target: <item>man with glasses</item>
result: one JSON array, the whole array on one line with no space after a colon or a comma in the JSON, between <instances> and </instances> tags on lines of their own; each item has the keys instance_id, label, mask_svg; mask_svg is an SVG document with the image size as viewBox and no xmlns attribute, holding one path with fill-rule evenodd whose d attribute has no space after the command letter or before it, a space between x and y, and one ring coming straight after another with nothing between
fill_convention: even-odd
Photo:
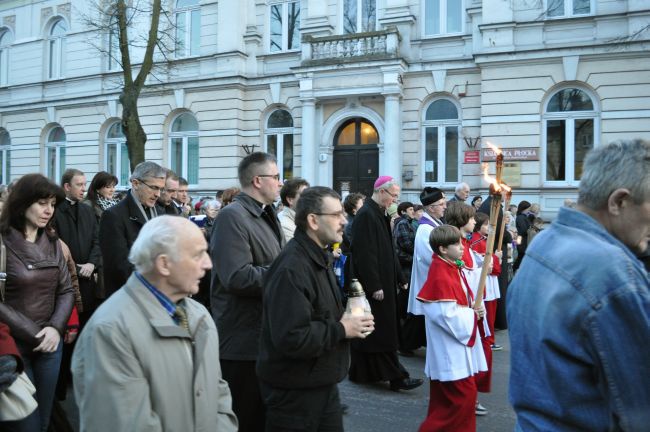
<instances>
[{"instance_id":1,"label":"man with glasses","mask_svg":"<svg viewBox=\"0 0 650 432\"><path fill-rule=\"evenodd\" d=\"M103 260L105 289L107 297L124 285L133 270L133 266L128 260L129 252L143 225L149 220L164 213L163 209L157 206L157 202L165 188L166 170L154 162L146 161L137 165L130 179L132 187L123 200L103 213L99 229L99 242Z\"/></svg>"},{"instance_id":2,"label":"man with glasses","mask_svg":"<svg viewBox=\"0 0 650 432\"><path fill-rule=\"evenodd\" d=\"M344 315L341 296L331 264L332 257L327 247L341 242L346 219L338 194L329 187L312 187L303 191L295 209L296 230L293 239L281 253L268 271L264 291L262 334L257 369L267 410L266 431L343 431L340 400L337 385L347 374L349 362L349 338L364 338L374 329L373 317Z\"/></svg>"},{"instance_id":3,"label":"man with glasses","mask_svg":"<svg viewBox=\"0 0 650 432\"><path fill-rule=\"evenodd\" d=\"M375 331L366 338L353 341L351 345L351 363L349 375L351 381L361 383L389 381L391 390L395 391L412 389L422 384L422 379L412 379L397 358L398 340L398 328L396 304L396 292L398 285L405 286L407 281L402 281L397 258L393 244L389 220L385 210L399 199L400 187L392 177L382 176L375 181L373 195L364 204L355 217L352 233L353 240L351 244L352 258L351 266L353 278L357 278L362 285L370 304L375 320Z\"/></svg>"},{"instance_id":4,"label":"man with glasses","mask_svg":"<svg viewBox=\"0 0 650 432\"><path fill-rule=\"evenodd\" d=\"M261 329L263 280L269 268L285 243L283 232L272 204L279 195L281 184L275 157L268 153L256 152L245 157L239 164L238 173L241 189L232 202L221 211L214 224L210 244L210 254L214 265L212 274L211 295L211 308L220 336L220 360L224 378L229 382L233 398L233 409L239 418L239 431L263 431L265 422L264 407L255 370Z\"/></svg>"},{"instance_id":5,"label":"man with glasses","mask_svg":"<svg viewBox=\"0 0 650 432\"><path fill-rule=\"evenodd\" d=\"M414 242L414 254L409 289L409 296L407 310L407 315L402 328L402 345L404 349L414 350L426 345L426 338L424 320L421 302L417 301L416 297L426 280L432 260L433 252L429 243L429 236L436 227L443 225L443 218L447 205L444 193L440 189L433 187L425 187L420 195L420 200L423 206L424 212L420 219Z\"/></svg>"},{"instance_id":6,"label":"man with glasses","mask_svg":"<svg viewBox=\"0 0 650 432\"><path fill-rule=\"evenodd\" d=\"M172 170L168 169L165 184L165 189L162 191L158 200L158 205L163 208L164 214L173 215L181 215L181 210L174 204L174 200L176 200L179 189L179 178Z\"/></svg>"}]
</instances>

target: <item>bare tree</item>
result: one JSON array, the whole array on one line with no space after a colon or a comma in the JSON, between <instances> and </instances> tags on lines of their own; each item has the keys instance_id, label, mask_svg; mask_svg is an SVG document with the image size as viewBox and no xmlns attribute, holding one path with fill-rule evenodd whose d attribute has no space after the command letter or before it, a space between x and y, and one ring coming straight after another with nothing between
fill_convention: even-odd
<instances>
[{"instance_id":1,"label":"bare tree","mask_svg":"<svg viewBox=\"0 0 650 432\"><path fill-rule=\"evenodd\" d=\"M170 72L170 55L174 50L175 28L170 15L164 6L163 0L97 0L91 4L90 11L81 11L82 19L88 27L97 33L96 41L91 38L88 43L101 54L107 57L110 63L120 65L121 73L115 84L121 89L119 99L122 109L122 126L126 141L131 171L139 163L143 161L145 156L144 151L147 137L139 118L138 101L150 77L162 84L163 80L157 79L155 70L163 68ZM134 56L134 51L141 55Z\"/></svg>"}]
</instances>

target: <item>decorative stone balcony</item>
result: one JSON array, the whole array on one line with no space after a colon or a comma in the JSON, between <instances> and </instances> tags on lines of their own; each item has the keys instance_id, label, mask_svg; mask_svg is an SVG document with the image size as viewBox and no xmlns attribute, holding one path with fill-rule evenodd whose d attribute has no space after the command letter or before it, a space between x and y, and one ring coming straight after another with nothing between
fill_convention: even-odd
<instances>
[{"instance_id":1,"label":"decorative stone balcony","mask_svg":"<svg viewBox=\"0 0 650 432\"><path fill-rule=\"evenodd\" d=\"M302 66L311 66L379 60L398 58L400 36L397 29L393 27L385 30L361 33L320 37L314 37L309 34L302 37Z\"/></svg>"}]
</instances>

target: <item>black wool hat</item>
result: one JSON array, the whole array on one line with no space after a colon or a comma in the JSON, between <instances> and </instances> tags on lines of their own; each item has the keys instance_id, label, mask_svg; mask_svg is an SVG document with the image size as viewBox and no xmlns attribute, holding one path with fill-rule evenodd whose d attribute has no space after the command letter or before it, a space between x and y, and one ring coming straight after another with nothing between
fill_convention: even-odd
<instances>
[{"instance_id":1,"label":"black wool hat","mask_svg":"<svg viewBox=\"0 0 650 432\"><path fill-rule=\"evenodd\" d=\"M420 195L420 200L423 206L426 206L436 202L444 198L443 191L438 188L432 187L425 187Z\"/></svg>"}]
</instances>

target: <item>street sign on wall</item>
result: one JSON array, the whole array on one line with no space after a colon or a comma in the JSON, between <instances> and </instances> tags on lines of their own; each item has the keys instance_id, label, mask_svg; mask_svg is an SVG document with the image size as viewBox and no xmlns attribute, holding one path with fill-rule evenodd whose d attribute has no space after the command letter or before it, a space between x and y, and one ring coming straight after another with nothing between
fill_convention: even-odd
<instances>
[{"instance_id":1,"label":"street sign on wall","mask_svg":"<svg viewBox=\"0 0 650 432\"><path fill-rule=\"evenodd\" d=\"M524 147L522 148L505 148L501 149L504 156L504 161L539 161L539 147ZM496 161L496 152L490 148L482 148L482 161L485 162Z\"/></svg>"},{"instance_id":2,"label":"street sign on wall","mask_svg":"<svg viewBox=\"0 0 650 432\"><path fill-rule=\"evenodd\" d=\"M476 164L480 163L480 151L478 150L475 150L471 151L464 151L464 163L467 164Z\"/></svg>"}]
</instances>

